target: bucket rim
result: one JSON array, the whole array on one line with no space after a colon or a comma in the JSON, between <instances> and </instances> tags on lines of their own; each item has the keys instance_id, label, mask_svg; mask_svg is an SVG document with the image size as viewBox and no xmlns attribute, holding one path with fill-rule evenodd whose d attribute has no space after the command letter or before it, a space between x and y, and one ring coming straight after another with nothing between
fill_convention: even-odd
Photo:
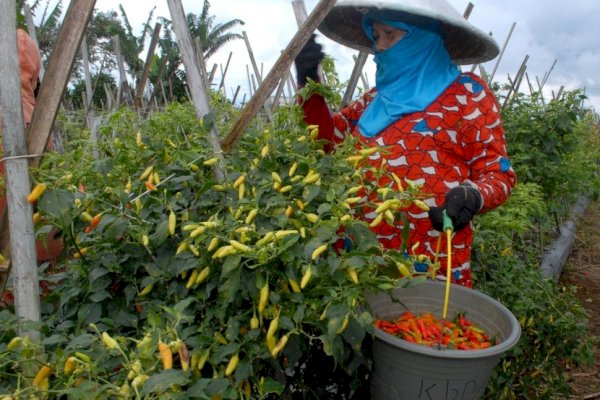
<instances>
[{"instance_id":1,"label":"bucket rim","mask_svg":"<svg viewBox=\"0 0 600 400\"><path fill-rule=\"evenodd\" d=\"M393 335L387 333L375 326L375 337L391 345L405 350L432 357L442 358L465 359L486 358L499 356L516 345L520 338L521 332L521 328L517 319L509 309L500 302L486 294L476 290L459 285L453 284L451 289L454 291L475 292L489 302L502 311L508 318L510 325L510 333L507 338L500 343L485 349L459 350L437 349L422 345L412 343ZM445 281L436 281L428 280L418 285L435 285L445 287ZM400 290L406 290L405 287Z\"/></svg>"}]
</instances>

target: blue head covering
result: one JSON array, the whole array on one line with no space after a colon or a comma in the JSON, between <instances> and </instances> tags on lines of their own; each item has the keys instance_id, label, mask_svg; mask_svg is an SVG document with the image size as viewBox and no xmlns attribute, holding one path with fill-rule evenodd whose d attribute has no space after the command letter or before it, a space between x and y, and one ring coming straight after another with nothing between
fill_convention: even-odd
<instances>
[{"instance_id":1,"label":"blue head covering","mask_svg":"<svg viewBox=\"0 0 600 400\"><path fill-rule=\"evenodd\" d=\"M458 69L452 62L448 52L439 33L396 21L388 21L384 20L380 22L406 32L402 39L391 47L383 51L374 50L374 59L377 66L376 75L377 94L365 110L357 123L362 136L372 137L377 135L388 126L406 114L423 110L433 102L459 75ZM367 36L374 44L373 29L373 19L363 16L362 25Z\"/></svg>"}]
</instances>

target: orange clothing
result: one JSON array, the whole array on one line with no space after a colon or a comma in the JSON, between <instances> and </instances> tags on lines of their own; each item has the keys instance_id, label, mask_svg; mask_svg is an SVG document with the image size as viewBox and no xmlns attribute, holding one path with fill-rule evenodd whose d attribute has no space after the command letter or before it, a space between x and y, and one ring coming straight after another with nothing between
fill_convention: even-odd
<instances>
[{"instance_id":1,"label":"orange clothing","mask_svg":"<svg viewBox=\"0 0 600 400\"><path fill-rule=\"evenodd\" d=\"M30 124L35 104L35 97L34 93L41 68L41 58L39 50L32 38L22 29L17 29L17 41L19 56L22 104L24 121L25 125Z\"/></svg>"}]
</instances>

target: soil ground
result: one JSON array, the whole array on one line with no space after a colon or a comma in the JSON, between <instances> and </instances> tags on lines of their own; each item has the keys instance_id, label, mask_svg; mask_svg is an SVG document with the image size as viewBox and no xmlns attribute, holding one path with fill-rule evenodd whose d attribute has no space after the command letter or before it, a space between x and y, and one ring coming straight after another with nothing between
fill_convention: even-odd
<instances>
[{"instance_id":1,"label":"soil ground","mask_svg":"<svg viewBox=\"0 0 600 400\"><path fill-rule=\"evenodd\" d=\"M589 322L589 333L600 338L600 202L590 204L584 216L577 224L577 230L574 248L563 269L559 283L565 285L574 285L578 288L577 296L585 309ZM570 369L568 372L573 393L570 399L587 400L600 400L600 343L597 339L595 351L596 358L593 365Z\"/></svg>"}]
</instances>

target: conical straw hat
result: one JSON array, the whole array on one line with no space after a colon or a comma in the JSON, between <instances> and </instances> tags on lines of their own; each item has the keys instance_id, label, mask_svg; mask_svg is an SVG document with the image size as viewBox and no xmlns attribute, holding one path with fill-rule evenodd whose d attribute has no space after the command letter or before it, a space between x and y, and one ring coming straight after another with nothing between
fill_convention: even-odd
<instances>
[{"instance_id":1,"label":"conical straw hat","mask_svg":"<svg viewBox=\"0 0 600 400\"><path fill-rule=\"evenodd\" d=\"M499 54L499 47L492 37L471 24L445 0L338 0L336 4L325 18L318 29L327 37L341 44L364 52L373 53L372 44L363 31L361 21L363 15L368 15L377 20L386 20L399 21L429 29L436 29L442 34L447 49L453 61L458 64L471 64L480 63L491 60Z\"/></svg>"}]
</instances>

